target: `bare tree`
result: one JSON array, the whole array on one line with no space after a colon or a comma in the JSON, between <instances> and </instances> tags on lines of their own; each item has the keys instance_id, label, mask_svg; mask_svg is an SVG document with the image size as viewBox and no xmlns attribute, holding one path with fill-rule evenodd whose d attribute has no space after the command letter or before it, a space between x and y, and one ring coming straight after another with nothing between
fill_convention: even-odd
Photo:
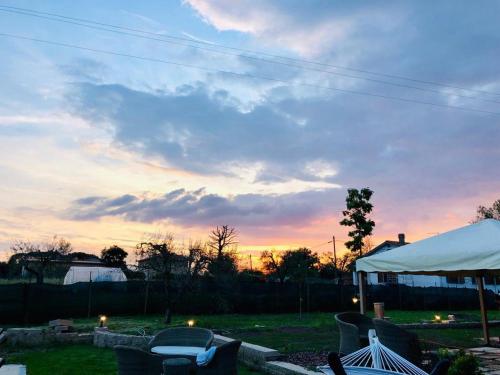
<instances>
[{"instance_id":1,"label":"bare tree","mask_svg":"<svg viewBox=\"0 0 500 375\"><path fill-rule=\"evenodd\" d=\"M35 276L38 284L43 284L46 271L52 264L56 260L68 254L72 251L72 247L71 243L63 238L54 236L51 241L44 243L35 243L28 241L17 241L10 247L14 254L13 255L14 262L22 266L26 271Z\"/></svg>"},{"instance_id":2,"label":"bare tree","mask_svg":"<svg viewBox=\"0 0 500 375\"><path fill-rule=\"evenodd\" d=\"M187 250L187 254L183 254L183 249L176 246L172 233L153 235L149 241L143 242L137 245L136 255L142 264L142 268L154 274L163 280L166 305L165 318L165 324L171 323L172 316L172 312L178 300L192 287L195 280L203 273L209 261L209 257L207 252L200 242L190 243Z\"/></svg>"},{"instance_id":3,"label":"bare tree","mask_svg":"<svg viewBox=\"0 0 500 375\"><path fill-rule=\"evenodd\" d=\"M500 220L500 199L498 199L489 207L482 206L482 205L477 208L476 217L473 221L473 223L476 223L482 220L487 219L493 219Z\"/></svg>"},{"instance_id":4,"label":"bare tree","mask_svg":"<svg viewBox=\"0 0 500 375\"><path fill-rule=\"evenodd\" d=\"M332 252L326 252L321 255L321 264L320 266L333 275L335 270L342 272L348 272L350 265L359 257L355 253L349 252L344 253L341 257L337 257L336 262L335 263L335 258Z\"/></svg>"},{"instance_id":5,"label":"bare tree","mask_svg":"<svg viewBox=\"0 0 500 375\"><path fill-rule=\"evenodd\" d=\"M279 280L282 285L288 276L289 276L288 263L283 261L283 257L275 251L263 251L260 258L262 263L262 267L267 274L275 276Z\"/></svg>"},{"instance_id":6,"label":"bare tree","mask_svg":"<svg viewBox=\"0 0 500 375\"><path fill-rule=\"evenodd\" d=\"M217 257L219 259L223 258L223 253L230 248L238 243L237 238L237 233L235 229L226 225L220 227L218 226L212 230L209 236L209 240L208 245L210 249L216 251Z\"/></svg>"},{"instance_id":7,"label":"bare tree","mask_svg":"<svg viewBox=\"0 0 500 375\"><path fill-rule=\"evenodd\" d=\"M350 268L354 261L355 262L358 257L355 253L349 252L345 252L342 257L338 258L337 263L337 269L338 269L343 272L347 272L351 269Z\"/></svg>"}]
</instances>

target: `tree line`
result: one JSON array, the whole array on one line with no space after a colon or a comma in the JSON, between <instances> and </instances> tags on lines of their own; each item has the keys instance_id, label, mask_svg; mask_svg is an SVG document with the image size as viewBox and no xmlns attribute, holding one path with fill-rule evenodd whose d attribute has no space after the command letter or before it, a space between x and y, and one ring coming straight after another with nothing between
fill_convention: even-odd
<instances>
[{"instance_id":1,"label":"tree line","mask_svg":"<svg viewBox=\"0 0 500 375\"><path fill-rule=\"evenodd\" d=\"M196 288L197 282L202 278L210 280L220 289L232 288L237 277L257 278L282 285L289 281L299 285L299 300L302 301L302 286L312 279L320 278L333 280L337 283L342 283L343 277L353 271L354 261L359 257L365 255L370 246L369 238L376 224L370 217L373 207L371 200L373 193L369 188L359 189L349 189L346 198L346 205L340 224L349 228L349 240L344 244L349 251L339 257L331 253L319 254L306 247L282 251L268 250L261 253L260 257L261 265L260 269L239 269L237 256L238 234L235 228L228 225L217 226L210 231L206 241L190 241L186 244L180 244L172 233L160 233L150 236L136 245L135 253L138 264L137 269L133 270L126 266L127 251L116 245L102 249L99 257L75 251L68 240L56 236L50 241L42 243L19 241L13 244L11 248L13 254L7 263L0 263L0 276L19 274L21 269L36 278L37 283L43 283L45 278L56 265L72 259L96 258L105 266L122 268L129 278L141 278L146 280L162 280L166 304L165 321L170 323L172 312L181 298ZM479 206L476 221L485 218L500 218L500 199L490 207Z\"/></svg>"}]
</instances>

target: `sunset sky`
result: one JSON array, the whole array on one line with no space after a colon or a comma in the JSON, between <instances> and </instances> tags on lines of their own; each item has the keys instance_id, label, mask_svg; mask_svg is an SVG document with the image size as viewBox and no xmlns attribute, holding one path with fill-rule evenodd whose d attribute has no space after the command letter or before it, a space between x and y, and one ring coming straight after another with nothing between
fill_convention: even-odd
<instances>
[{"instance_id":1,"label":"sunset sky","mask_svg":"<svg viewBox=\"0 0 500 375\"><path fill-rule=\"evenodd\" d=\"M348 231L338 225L348 187L374 189L374 245L403 231L410 242L469 223L479 204L490 204L500 197L500 1L489 0L478 3L463 0L425 1L263 1L259 0L111 1L5 1L0 6L0 260L6 257L13 240L44 241L57 234L70 240L77 250L95 252L114 243L129 250L149 233L174 232L178 240L206 239L211 227L228 223L238 230L241 251L310 246L316 251L331 250L328 242L335 233L341 250ZM85 27L76 18L101 23ZM43 12L32 13L4 5Z\"/></svg>"}]
</instances>

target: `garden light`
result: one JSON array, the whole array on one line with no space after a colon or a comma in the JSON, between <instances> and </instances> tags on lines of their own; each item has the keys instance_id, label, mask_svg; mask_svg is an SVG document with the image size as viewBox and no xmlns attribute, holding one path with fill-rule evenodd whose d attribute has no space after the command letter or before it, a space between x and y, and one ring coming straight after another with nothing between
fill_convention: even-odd
<instances>
[{"instance_id":1,"label":"garden light","mask_svg":"<svg viewBox=\"0 0 500 375\"><path fill-rule=\"evenodd\" d=\"M441 316L439 315L435 315L434 317L436 322L441 322Z\"/></svg>"},{"instance_id":2,"label":"garden light","mask_svg":"<svg viewBox=\"0 0 500 375\"><path fill-rule=\"evenodd\" d=\"M100 328L104 327L104 323L106 322L107 318L105 315L101 315L99 318L100 324L99 322L99 327L102 327Z\"/></svg>"},{"instance_id":3,"label":"garden light","mask_svg":"<svg viewBox=\"0 0 500 375\"><path fill-rule=\"evenodd\" d=\"M352 299L352 302L355 304L357 304L359 300L355 295Z\"/></svg>"},{"instance_id":4,"label":"garden light","mask_svg":"<svg viewBox=\"0 0 500 375\"><path fill-rule=\"evenodd\" d=\"M187 322L189 327L193 327L195 323L195 321L194 320L190 320Z\"/></svg>"}]
</instances>

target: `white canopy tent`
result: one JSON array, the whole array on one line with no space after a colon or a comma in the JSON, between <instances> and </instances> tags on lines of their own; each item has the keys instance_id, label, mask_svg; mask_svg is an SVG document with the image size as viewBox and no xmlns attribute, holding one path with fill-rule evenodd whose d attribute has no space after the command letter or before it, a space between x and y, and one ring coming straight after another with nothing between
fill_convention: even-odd
<instances>
[{"instance_id":1,"label":"white canopy tent","mask_svg":"<svg viewBox=\"0 0 500 375\"><path fill-rule=\"evenodd\" d=\"M500 220L488 219L480 222L463 227L378 254L357 259L356 270L358 274L360 290L360 307L363 314L366 309L366 300L364 282L366 272L386 272L420 274L447 275L453 274L476 277L480 300L485 339L489 344L489 336L486 310L484 300L484 285L483 276L490 274L500 274Z\"/></svg>"}]
</instances>

